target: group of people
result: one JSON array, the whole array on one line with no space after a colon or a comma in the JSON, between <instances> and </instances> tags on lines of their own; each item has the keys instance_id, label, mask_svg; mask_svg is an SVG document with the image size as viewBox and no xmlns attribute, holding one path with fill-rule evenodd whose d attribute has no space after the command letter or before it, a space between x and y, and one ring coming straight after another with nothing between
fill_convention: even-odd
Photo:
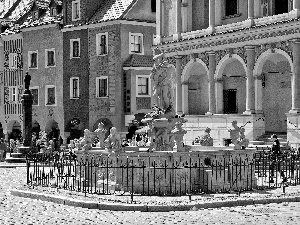
<instances>
[{"instance_id":1,"label":"group of people","mask_svg":"<svg viewBox=\"0 0 300 225\"><path fill-rule=\"evenodd\" d=\"M17 152L18 145L19 146L23 145L22 144L17 138L17 140L11 139L8 141L2 138L0 140L0 149L1 153L0 154L3 154L0 157L0 158L4 159L6 158L6 154L9 153Z\"/></svg>"}]
</instances>

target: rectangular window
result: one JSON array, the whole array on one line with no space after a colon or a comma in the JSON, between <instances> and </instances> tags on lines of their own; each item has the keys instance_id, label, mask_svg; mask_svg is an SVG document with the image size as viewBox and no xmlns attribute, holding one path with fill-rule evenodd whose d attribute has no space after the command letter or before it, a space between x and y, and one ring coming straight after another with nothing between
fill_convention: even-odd
<instances>
[{"instance_id":1,"label":"rectangular window","mask_svg":"<svg viewBox=\"0 0 300 225\"><path fill-rule=\"evenodd\" d=\"M38 51L29 51L28 54L28 67L31 69L37 69L38 67L37 63L38 61Z\"/></svg>"},{"instance_id":2,"label":"rectangular window","mask_svg":"<svg viewBox=\"0 0 300 225\"><path fill-rule=\"evenodd\" d=\"M146 97L150 96L150 77L147 75L139 75L141 76L137 76L137 96L144 96Z\"/></svg>"},{"instance_id":3,"label":"rectangular window","mask_svg":"<svg viewBox=\"0 0 300 225\"><path fill-rule=\"evenodd\" d=\"M37 87L32 87L30 88L31 92L31 93L33 97L33 104L34 106L38 106L39 104L39 88Z\"/></svg>"},{"instance_id":4,"label":"rectangular window","mask_svg":"<svg viewBox=\"0 0 300 225\"><path fill-rule=\"evenodd\" d=\"M10 53L9 56L9 68L12 69L17 69L18 58L17 53Z\"/></svg>"},{"instance_id":5,"label":"rectangular window","mask_svg":"<svg viewBox=\"0 0 300 225\"><path fill-rule=\"evenodd\" d=\"M32 12L32 19L34 20L38 20L39 18L39 10L36 10Z\"/></svg>"},{"instance_id":6,"label":"rectangular window","mask_svg":"<svg viewBox=\"0 0 300 225\"><path fill-rule=\"evenodd\" d=\"M156 12L156 0L151 0L151 10L152 12Z\"/></svg>"},{"instance_id":7,"label":"rectangular window","mask_svg":"<svg viewBox=\"0 0 300 225\"><path fill-rule=\"evenodd\" d=\"M47 85L45 89L46 93L45 92L45 97L46 99L45 98L46 105L56 105L56 95L55 86L51 85Z\"/></svg>"},{"instance_id":8,"label":"rectangular window","mask_svg":"<svg viewBox=\"0 0 300 225\"><path fill-rule=\"evenodd\" d=\"M70 97L71 99L75 99L79 98L79 79L78 77L74 77L70 79Z\"/></svg>"},{"instance_id":9,"label":"rectangular window","mask_svg":"<svg viewBox=\"0 0 300 225\"><path fill-rule=\"evenodd\" d=\"M226 0L225 5L226 5L225 8L226 6L225 11L225 16L232 16L238 14L238 0Z\"/></svg>"},{"instance_id":10,"label":"rectangular window","mask_svg":"<svg viewBox=\"0 0 300 225\"><path fill-rule=\"evenodd\" d=\"M55 50L53 49L46 49L45 52L45 56L46 62L45 60L46 66L44 67L51 67L55 66Z\"/></svg>"},{"instance_id":11,"label":"rectangular window","mask_svg":"<svg viewBox=\"0 0 300 225\"><path fill-rule=\"evenodd\" d=\"M50 16L55 17L57 15L57 11L56 7L51 7L50 12Z\"/></svg>"},{"instance_id":12,"label":"rectangular window","mask_svg":"<svg viewBox=\"0 0 300 225\"><path fill-rule=\"evenodd\" d=\"M97 45L96 47L97 55L106 55L108 52L108 34L107 32L105 33L100 33L96 35L96 45Z\"/></svg>"},{"instance_id":13,"label":"rectangular window","mask_svg":"<svg viewBox=\"0 0 300 225\"><path fill-rule=\"evenodd\" d=\"M70 42L70 58L79 58L80 56L80 39L71 39Z\"/></svg>"},{"instance_id":14,"label":"rectangular window","mask_svg":"<svg viewBox=\"0 0 300 225\"><path fill-rule=\"evenodd\" d=\"M129 34L130 44L129 42L130 49L129 54L144 54L143 43L143 36L142 34L130 33Z\"/></svg>"},{"instance_id":15,"label":"rectangular window","mask_svg":"<svg viewBox=\"0 0 300 225\"><path fill-rule=\"evenodd\" d=\"M74 1L72 3L72 19L73 21L80 20L80 1L78 0Z\"/></svg>"},{"instance_id":16,"label":"rectangular window","mask_svg":"<svg viewBox=\"0 0 300 225\"><path fill-rule=\"evenodd\" d=\"M104 97L108 97L108 77L106 76L102 76L104 77L97 77L96 80L96 96L97 98Z\"/></svg>"},{"instance_id":17,"label":"rectangular window","mask_svg":"<svg viewBox=\"0 0 300 225\"><path fill-rule=\"evenodd\" d=\"M9 98L11 103L16 103L18 100L18 91L17 87L9 87Z\"/></svg>"}]
</instances>

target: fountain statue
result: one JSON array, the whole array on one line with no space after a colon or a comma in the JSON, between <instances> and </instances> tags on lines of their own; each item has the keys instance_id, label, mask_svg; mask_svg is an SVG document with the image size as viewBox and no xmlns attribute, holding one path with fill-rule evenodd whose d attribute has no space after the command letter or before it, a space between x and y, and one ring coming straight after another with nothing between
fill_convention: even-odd
<instances>
[{"instance_id":1,"label":"fountain statue","mask_svg":"<svg viewBox=\"0 0 300 225\"><path fill-rule=\"evenodd\" d=\"M213 139L210 135L210 133L211 129L207 127L205 130L204 135L203 135L199 138L199 142L201 146L213 146Z\"/></svg>"},{"instance_id":2,"label":"fountain statue","mask_svg":"<svg viewBox=\"0 0 300 225\"><path fill-rule=\"evenodd\" d=\"M120 138L117 134L117 132L116 127L111 127L110 130L110 134L106 140L104 142L107 148L108 149L119 150L121 149Z\"/></svg>"},{"instance_id":3,"label":"fountain statue","mask_svg":"<svg viewBox=\"0 0 300 225\"><path fill-rule=\"evenodd\" d=\"M97 147L104 148L105 146L104 140L105 140L106 129L104 129L104 125L101 121L98 125L98 128L94 131L96 134L98 138L98 140Z\"/></svg>"},{"instance_id":4,"label":"fountain statue","mask_svg":"<svg viewBox=\"0 0 300 225\"><path fill-rule=\"evenodd\" d=\"M228 130L230 134L231 141L235 150L245 149L245 147L247 147L249 142L248 139L245 138L245 131L244 126L239 127L238 125L237 127L237 121L233 121L232 124L232 125L234 129L230 129Z\"/></svg>"}]
</instances>

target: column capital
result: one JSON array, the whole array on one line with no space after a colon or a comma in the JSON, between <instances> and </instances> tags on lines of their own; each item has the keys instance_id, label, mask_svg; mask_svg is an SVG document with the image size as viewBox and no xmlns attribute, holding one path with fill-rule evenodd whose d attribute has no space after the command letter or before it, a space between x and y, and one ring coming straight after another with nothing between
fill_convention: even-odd
<instances>
[{"instance_id":1,"label":"column capital","mask_svg":"<svg viewBox=\"0 0 300 225\"><path fill-rule=\"evenodd\" d=\"M184 57L181 55L175 55L174 58L177 59L182 59Z\"/></svg>"},{"instance_id":2,"label":"column capital","mask_svg":"<svg viewBox=\"0 0 300 225\"><path fill-rule=\"evenodd\" d=\"M215 51L210 51L206 53L209 55L215 55L216 54Z\"/></svg>"},{"instance_id":3,"label":"column capital","mask_svg":"<svg viewBox=\"0 0 300 225\"><path fill-rule=\"evenodd\" d=\"M295 38L293 39L288 40L293 43L300 43L300 38Z\"/></svg>"},{"instance_id":4,"label":"column capital","mask_svg":"<svg viewBox=\"0 0 300 225\"><path fill-rule=\"evenodd\" d=\"M256 46L254 45L246 45L248 46L244 46L245 50L255 50Z\"/></svg>"}]
</instances>

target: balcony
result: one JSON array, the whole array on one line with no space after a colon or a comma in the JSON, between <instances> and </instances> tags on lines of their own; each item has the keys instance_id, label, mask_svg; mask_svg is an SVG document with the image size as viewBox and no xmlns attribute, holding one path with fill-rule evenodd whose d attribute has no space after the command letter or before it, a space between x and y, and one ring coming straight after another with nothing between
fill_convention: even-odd
<instances>
[{"instance_id":1,"label":"balcony","mask_svg":"<svg viewBox=\"0 0 300 225\"><path fill-rule=\"evenodd\" d=\"M269 26L267 25L271 26L272 24L291 20L296 19L299 17L297 11L291 11L288 13L280 14L266 17L258 18L253 19L253 21L247 20L239 22L224 25L218 26L217 25L213 31L210 27L205 29L186 32L185 33L181 33L181 40L187 40L210 36L212 33L219 34L236 31L252 27ZM159 40L158 38L154 37L154 44L160 44L159 41L162 43L166 43L178 40L175 36L173 39L173 35L169 35L171 36L165 36L163 37Z\"/></svg>"},{"instance_id":2,"label":"balcony","mask_svg":"<svg viewBox=\"0 0 300 225\"><path fill-rule=\"evenodd\" d=\"M4 111L5 115L21 114L22 114L22 104L20 103L18 104L5 104L4 107Z\"/></svg>"}]
</instances>

